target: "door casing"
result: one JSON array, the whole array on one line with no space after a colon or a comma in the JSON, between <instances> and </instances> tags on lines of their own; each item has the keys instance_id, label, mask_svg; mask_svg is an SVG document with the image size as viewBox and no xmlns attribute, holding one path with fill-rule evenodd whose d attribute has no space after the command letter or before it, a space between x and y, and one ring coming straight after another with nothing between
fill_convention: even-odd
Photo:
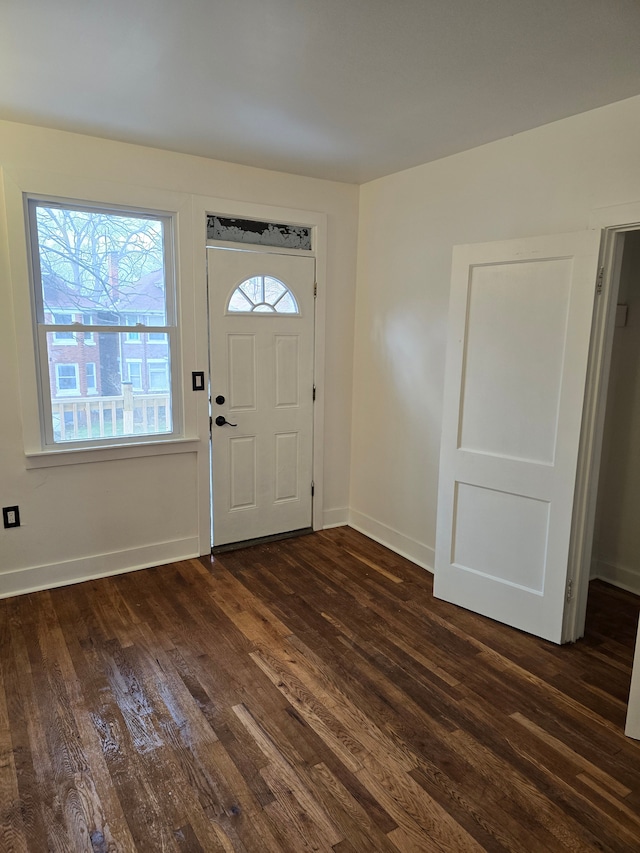
<instances>
[{"instance_id":1,"label":"door casing","mask_svg":"<svg viewBox=\"0 0 640 853\"><path fill-rule=\"evenodd\" d=\"M315 490L312 523L314 529L322 529L324 525L324 486L325 356L325 335L327 268L327 214L316 211L209 196L193 195L189 210L184 211L182 217L200 224L202 238L194 247L190 263L195 283L193 308L195 316L203 319L195 323L197 334L195 345L197 356L196 367L208 365L207 292L206 223L208 214L285 223L312 228L312 251L304 254L315 256L317 289L315 318L314 361L316 392L314 412L314 452L313 465ZM198 517L197 521L199 552L202 556L211 552L211 517L210 458L206 452L199 455L198 480ZM200 441L204 445L210 441L208 394L197 394L197 416Z\"/></svg>"},{"instance_id":2,"label":"door casing","mask_svg":"<svg viewBox=\"0 0 640 853\"><path fill-rule=\"evenodd\" d=\"M602 230L599 264L599 277L601 292L596 296L591 335L573 513L568 575L576 594L568 601L564 616L563 642L573 642L584 635L586 611L590 574L603 435L615 323L615 313L619 288L623 248L623 235L628 232L640 230L640 203L593 211L591 226Z\"/></svg>"}]
</instances>

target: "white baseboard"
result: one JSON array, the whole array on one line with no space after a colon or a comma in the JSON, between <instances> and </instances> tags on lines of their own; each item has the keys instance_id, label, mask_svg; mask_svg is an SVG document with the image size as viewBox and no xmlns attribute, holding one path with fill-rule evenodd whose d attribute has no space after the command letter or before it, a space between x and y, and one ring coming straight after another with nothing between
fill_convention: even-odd
<instances>
[{"instance_id":1,"label":"white baseboard","mask_svg":"<svg viewBox=\"0 0 640 853\"><path fill-rule=\"evenodd\" d=\"M375 520L367 515L350 509L348 517L348 525L400 555L410 560L433 574L435 553L434 549L382 523Z\"/></svg>"},{"instance_id":2,"label":"white baseboard","mask_svg":"<svg viewBox=\"0 0 640 853\"><path fill-rule=\"evenodd\" d=\"M132 549L124 550L47 565L15 570L0 574L0 598L68 585L88 580L152 567L180 560L191 559L199 556L199 540L196 536Z\"/></svg>"},{"instance_id":3,"label":"white baseboard","mask_svg":"<svg viewBox=\"0 0 640 853\"><path fill-rule=\"evenodd\" d=\"M342 507L324 510L323 514L323 529L327 529L347 525L349 515L349 511L347 507Z\"/></svg>"},{"instance_id":4,"label":"white baseboard","mask_svg":"<svg viewBox=\"0 0 640 853\"><path fill-rule=\"evenodd\" d=\"M593 561L591 578L597 578L627 591L640 595L640 572L621 566L615 563L602 558L598 558ZM595 572L594 570L593 563L595 563Z\"/></svg>"}]
</instances>

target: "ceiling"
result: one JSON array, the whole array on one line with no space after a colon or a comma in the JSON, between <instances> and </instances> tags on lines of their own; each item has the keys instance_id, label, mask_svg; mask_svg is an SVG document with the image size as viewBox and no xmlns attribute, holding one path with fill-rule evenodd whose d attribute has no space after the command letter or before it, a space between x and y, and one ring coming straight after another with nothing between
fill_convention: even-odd
<instances>
[{"instance_id":1,"label":"ceiling","mask_svg":"<svg viewBox=\"0 0 640 853\"><path fill-rule=\"evenodd\" d=\"M0 117L8 119L309 176L360 183L640 93L640 3L636 0L226 0L0 0Z\"/></svg>"}]
</instances>

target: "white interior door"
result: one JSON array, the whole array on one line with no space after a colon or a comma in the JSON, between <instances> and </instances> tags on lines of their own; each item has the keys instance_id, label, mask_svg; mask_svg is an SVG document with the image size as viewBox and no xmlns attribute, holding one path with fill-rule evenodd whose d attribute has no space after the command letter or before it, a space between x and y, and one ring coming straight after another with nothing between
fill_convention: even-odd
<instances>
[{"instance_id":1,"label":"white interior door","mask_svg":"<svg viewBox=\"0 0 640 853\"><path fill-rule=\"evenodd\" d=\"M217 546L310 527L312 522L313 395L314 311L314 258L209 247L208 254L212 419L213 544Z\"/></svg>"},{"instance_id":2,"label":"white interior door","mask_svg":"<svg viewBox=\"0 0 640 853\"><path fill-rule=\"evenodd\" d=\"M558 643L562 641L563 613L569 590L567 580L572 514L600 240L599 232L593 231L489 244L461 246L454 250L440 468L434 592L435 596Z\"/></svg>"}]
</instances>

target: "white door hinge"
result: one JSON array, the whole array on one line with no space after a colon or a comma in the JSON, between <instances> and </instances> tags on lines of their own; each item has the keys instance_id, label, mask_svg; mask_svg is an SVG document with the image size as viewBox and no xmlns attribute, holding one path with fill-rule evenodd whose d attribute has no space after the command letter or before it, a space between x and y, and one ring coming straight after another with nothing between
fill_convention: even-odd
<instances>
[{"instance_id":1,"label":"white door hinge","mask_svg":"<svg viewBox=\"0 0 640 853\"><path fill-rule=\"evenodd\" d=\"M318 288L317 282L314 282L314 298L318 297L317 296L317 292Z\"/></svg>"},{"instance_id":2,"label":"white door hinge","mask_svg":"<svg viewBox=\"0 0 640 853\"><path fill-rule=\"evenodd\" d=\"M567 586L567 593L566 598L567 602L571 601L571 600L573 596L573 580L569 578Z\"/></svg>"},{"instance_id":3,"label":"white door hinge","mask_svg":"<svg viewBox=\"0 0 640 853\"><path fill-rule=\"evenodd\" d=\"M601 266L598 272L596 284L596 292L599 296L602 292L603 287L604 271L604 266Z\"/></svg>"}]
</instances>

